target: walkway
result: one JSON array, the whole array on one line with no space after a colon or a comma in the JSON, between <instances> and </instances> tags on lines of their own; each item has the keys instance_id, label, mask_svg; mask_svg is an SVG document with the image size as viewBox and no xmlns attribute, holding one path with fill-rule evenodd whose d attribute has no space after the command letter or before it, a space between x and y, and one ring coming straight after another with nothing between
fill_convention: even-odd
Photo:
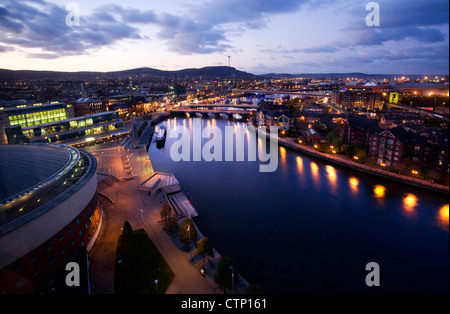
<instances>
[{"instance_id":1,"label":"walkway","mask_svg":"<svg viewBox=\"0 0 450 314\"><path fill-rule=\"evenodd\" d=\"M343 156L318 152L312 147L301 145L295 142L295 139L291 138L278 138L279 143L284 146L288 147L300 152L306 153L312 156L337 164L345 166L350 168L386 178L435 191L440 193L449 194L449 186L440 185L429 181L395 173L372 166L358 163L347 159ZM265 135L270 139L270 133Z\"/></svg>"},{"instance_id":2,"label":"walkway","mask_svg":"<svg viewBox=\"0 0 450 314\"><path fill-rule=\"evenodd\" d=\"M113 204L100 197L103 211L103 227L95 245L89 254L91 278L93 286L93 293L100 294L114 294L114 272L115 256L118 238L122 231L121 229L125 221L129 221L134 229L144 228L176 276L166 293L197 294L215 294L217 287L211 285L189 261L189 253L180 250L162 228L158 222L160 218L160 212L164 199L159 197L149 196L147 192L138 190L139 184L149 177L149 169L142 168L145 163L141 162L143 150L145 155L145 149L138 149L134 150L130 149L133 158L129 159L134 170L140 170L138 176L134 180L118 181L114 184L102 184L103 193L113 196L114 201L117 194L117 203Z\"/></svg>"}]
</instances>

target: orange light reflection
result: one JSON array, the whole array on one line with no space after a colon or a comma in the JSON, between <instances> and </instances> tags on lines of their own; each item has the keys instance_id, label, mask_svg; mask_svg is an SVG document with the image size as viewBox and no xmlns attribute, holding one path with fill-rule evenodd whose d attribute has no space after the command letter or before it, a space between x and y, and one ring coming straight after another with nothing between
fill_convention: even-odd
<instances>
[{"instance_id":1,"label":"orange light reflection","mask_svg":"<svg viewBox=\"0 0 450 314\"><path fill-rule=\"evenodd\" d=\"M311 168L312 174L315 179L318 179L319 175L319 169L317 164L313 162L311 162Z\"/></svg>"},{"instance_id":2,"label":"orange light reflection","mask_svg":"<svg viewBox=\"0 0 450 314\"><path fill-rule=\"evenodd\" d=\"M416 196L412 194L408 194L403 200L403 208L406 215L411 216L415 214L415 208L417 205L417 203L418 201Z\"/></svg>"},{"instance_id":3,"label":"orange light reflection","mask_svg":"<svg viewBox=\"0 0 450 314\"><path fill-rule=\"evenodd\" d=\"M380 199L384 198L386 190L386 188L384 186L378 185L374 187L374 193L375 197L380 198Z\"/></svg>"},{"instance_id":4,"label":"orange light reflection","mask_svg":"<svg viewBox=\"0 0 450 314\"><path fill-rule=\"evenodd\" d=\"M327 167L326 165L326 170L328 174L328 177L331 183L334 184L335 184L337 180L337 176L336 171L334 167L328 165Z\"/></svg>"},{"instance_id":5,"label":"orange light reflection","mask_svg":"<svg viewBox=\"0 0 450 314\"><path fill-rule=\"evenodd\" d=\"M438 219L438 224L440 227L448 232L449 230L449 206L448 204L444 206L439 210Z\"/></svg>"},{"instance_id":6,"label":"orange light reflection","mask_svg":"<svg viewBox=\"0 0 450 314\"><path fill-rule=\"evenodd\" d=\"M358 192L359 180L353 177L349 179L350 187L353 192Z\"/></svg>"},{"instance_id":7,"label":"orange light reflection","mask_svg":"<svg viewBox=\"0 0 450 314\"><path fill-rule=\"evenodd\" d=\"M303 159L301 157L297 157L297 166L299 173L303 173Z\"/></svg>"}]
</instances>

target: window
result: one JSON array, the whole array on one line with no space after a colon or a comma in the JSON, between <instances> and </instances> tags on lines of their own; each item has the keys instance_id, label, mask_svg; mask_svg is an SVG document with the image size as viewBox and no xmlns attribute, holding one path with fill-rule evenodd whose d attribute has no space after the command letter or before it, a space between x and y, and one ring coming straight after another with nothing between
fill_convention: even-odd
<instances>
[{"instance_id":1,"label":"window","mask_svg":"<svg viewBox=\"0 0 450 314\"><path fill-rule=\"evenodd\" d=\"M47 252L51 250L52 249L52 245L50 242L46 247L46 249L45 249Z\"/></svg>"},{"instance_id":2,"label":"window","mask_svg":"<svg viewBox=\"0 0 450 314\"><path fill-rule=\"evenodd\" d=\"M19 264L17 264L13 266L12 270L14 273L18 273L21 269L21 265Z\"/></svg>"},{"instance_id":3,"label":"window","mask_svg":"<svg viewBox=\"0 0 450 314\"><path fill-rule=\"evenodd\" d=\"M38 276L41 272L42 271L40 267L36 268L34 272L34 276Z\"/></svg>"},{"instance_id":4,"label":"window","mask_svg":"<svg viewBox=\"0 0 450 314\"><path fill-rule=\"evenodd\" d=\"M57 259L53 256L52 256L49 261L49 263L50 265L54 263L56 260Z\"/></svg>"},{"instance_id":5,"label":"window","mask_svg":"<svg viewBox=\"0 0 450 314\"><path fill-rule=\"evenodd\" d=\"M64 238L64 237L61 233L58 237L58 242L61 242Z\"/></svg>"},{"instance_id":6,"label":"window","mask_svg":"<svg viewBox=\"0 0 450 314\"><path fill-rule=\"evenodd\" d=\"M64 255L65 254L67 250L66 247L63 247L60 252L61 252L61 255Z\"/></svg>"},{"instance_id":7,"label":"window","mask_svg":"<svg viewBox=\"0 0 450 314\"><path fill-rule=\"evenodd\" d=\"M34 254L30 256L30 262L32 263L36 261L37 259L37 254Z\"/></svg>"}]
</instances>

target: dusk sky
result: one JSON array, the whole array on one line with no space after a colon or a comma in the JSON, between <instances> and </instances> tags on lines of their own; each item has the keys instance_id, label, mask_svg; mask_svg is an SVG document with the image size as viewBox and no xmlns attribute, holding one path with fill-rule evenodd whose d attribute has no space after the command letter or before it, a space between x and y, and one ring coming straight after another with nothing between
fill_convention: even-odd
<instances>
[{"instance_id":1,"label":"dusk sky","mask_svg":"<svg viewBox=\"0 0 450 314\"><path fill-rule=\"evenodd\" d=\"M366 6L369 0L175 0L156 1L128 0L89 0L67 1L45 0L0 0L0 68L11 69L74 71L112 71L143 67L171 70L221 65L228 65L228 56L232 56L231 65L241 70L257 74L273 72L280 73L298 73L362 72L372 74L425 74L448 75L449 61L449 2L445 0L386 0L376 1L380 7L380 27L370 27L366 25ZM75 2L80 6L80 26L70 26L66 25L66 3Z\"/></svg>"}]
</instances>

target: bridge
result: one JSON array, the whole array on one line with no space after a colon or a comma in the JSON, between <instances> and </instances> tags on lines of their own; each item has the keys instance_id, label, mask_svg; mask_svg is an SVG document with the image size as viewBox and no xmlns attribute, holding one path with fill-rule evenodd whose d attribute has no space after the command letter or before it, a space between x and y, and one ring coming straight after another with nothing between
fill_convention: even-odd
<instances>
[{"instance_id":1,"label":"bridge","mask_svg":"<svg viewBox=\"0 0 450 314\"><path fill-rule=\"evenodd\" d=\"M428 110L425 109L412 107L404 105L388 103L388 107L394 107L392 108L402 109L409 112L413 112L433 118L437 118L446 121L447 123L449 122L449 118L447 115Z\"/></svg>"},{"instance_id":2,"label":"bridge","mask_svg":"<svg viewBox=\"0 0 450 314\"><path fill-rule=\"evenodd\" d=\"M174 113L182 113L189 114L189 116L196 117L194 116L202 117L206 117L209 115L213 115L217 118L219 118L221 114L223 114L227 115L229 119L230 118L235 114L239 114L244 120L248 119L252 113L252 111L235 110L213 109L195 109L183 108L180 108L176 109L168 109L169 112Z\"/></svg>"},{"instance_id":3,"label":"bridge","mask_svg":"<svg viewBox=\"0 0 450 314\"><path fill-rule=\"evenodd\" d=\"M221 110L220 108L223 108L222 110L230 108L246 110L257 110L259 106L255 106L250 104L236 104L216 103L218 104L212 103L199 103L197 104L193 104L185 105L181 108L188 109L193 109L208 110L216 108L219 108Z\"/></svg>"},{"instance_id":4,"label":"bridge","mask_svg":"<svg viewBox=\"0 0 450 314\"><path fill-rule=\"evenodd\" d=\"M273 94L294 95L303 96L316 97L321 98L330 97L330 94L316 93L297 91L270 90L237 90L236 92L246 93L265 94Z\"/></svg>"}]
</instances>

